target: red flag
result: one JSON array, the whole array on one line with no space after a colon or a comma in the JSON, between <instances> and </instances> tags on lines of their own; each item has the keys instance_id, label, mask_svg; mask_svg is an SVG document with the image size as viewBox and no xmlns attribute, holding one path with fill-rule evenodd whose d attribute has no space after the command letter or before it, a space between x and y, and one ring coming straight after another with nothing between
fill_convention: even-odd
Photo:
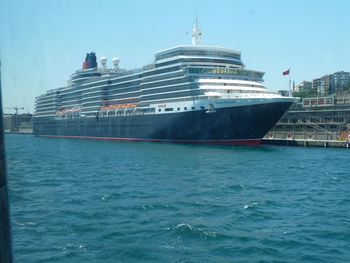
<instances>
[{"instance_id":1,"label":"red flag","mask_svg":"<svg viewBox=\"0 0 350 263\"><path fill-rule=\"evenodd\" d=\"M290 71L290 69L287 70L283 72L283 76L288 75L289 75Z\"/></svg>"}]
</instances>

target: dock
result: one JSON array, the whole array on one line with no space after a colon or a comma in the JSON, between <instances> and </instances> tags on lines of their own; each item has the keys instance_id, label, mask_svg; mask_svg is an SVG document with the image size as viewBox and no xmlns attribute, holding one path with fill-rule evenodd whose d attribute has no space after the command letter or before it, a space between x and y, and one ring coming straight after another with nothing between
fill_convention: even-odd
<instances>
[{"instance_id":1,"label":"dock","mask_svg":"<svg viewBox=\"0 0 350 263\"><path fill-rule=\"evenodd\" d=\"M350 148L350 142L348 141L327 140L322 140L302 139L273 139L263 138L261 142L262 145L274 145L289 146L293 146L314 147L325 147L344 148Z\"/></svg>"}]
</instances>

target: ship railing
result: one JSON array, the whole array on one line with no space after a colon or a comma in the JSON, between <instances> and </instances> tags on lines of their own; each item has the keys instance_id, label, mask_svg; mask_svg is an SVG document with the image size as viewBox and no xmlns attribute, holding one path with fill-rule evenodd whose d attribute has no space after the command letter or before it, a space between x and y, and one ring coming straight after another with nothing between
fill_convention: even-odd
<instances>
[{"instance_id":1,"label":"ship railing","mask_svg":"<svg viewBox=\"0 0 350 263\"><path fill-rule=\"evenodd\" d=\"M329 139L330 138L333 140L338 140L339 136L338 132L335 132L320 126L320 125L313 123L309 122L305 122L301 120L298 119L296 124L298 128L302 130L303 137L301 138L308 139L316 139L318 135L316 134L321 135L325 138ZM295 134L298 133L293 130L294 131L287 131L288 135L287 137L283 136L288 139L293 138L297 138ZM310 128L313 130L311 131L310 131L306 128Z\"/></svg>"},{"instance_id":2,"label":"ship railing","mask_svg":"<svg viewBox=\"0 0 350 263\"><path fill-rule=\"evenodd\" d=\"M321 126L314 123L306 123L300 120L298 120L298 123L301 124L305 124L310 127L314 128L316 130L321 131L327 133L331 132L325 128L321 127Z\"/></svg>"}]
</instances>

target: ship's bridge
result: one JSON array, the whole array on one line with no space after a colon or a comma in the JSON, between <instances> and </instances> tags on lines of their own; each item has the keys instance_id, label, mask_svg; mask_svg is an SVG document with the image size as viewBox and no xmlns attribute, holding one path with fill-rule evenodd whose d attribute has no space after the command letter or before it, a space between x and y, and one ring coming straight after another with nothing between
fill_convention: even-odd
<instances>
[{"instance_id":1,"label":"ship's bridge","mask_svg":"<svg viewBox=\"0 0 350 263\"><path fill-rule=\"evenodd\" d=\"M178 60L182 62L187 62L191 61L196 62L201 62L224 63L234 65L238 67L245 67L241 60L241 53L238 51L226 48L219 47L199 46L180 46L158 52L155 55L155 64L163 64L171 61Z\"/></svg>"}]
</instances>

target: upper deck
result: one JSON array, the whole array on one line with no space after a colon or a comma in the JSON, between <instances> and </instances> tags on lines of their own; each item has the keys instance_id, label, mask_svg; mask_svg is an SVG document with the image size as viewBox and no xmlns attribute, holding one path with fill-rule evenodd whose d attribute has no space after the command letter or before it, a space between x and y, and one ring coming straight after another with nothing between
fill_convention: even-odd
<instances>
[{"instance_id":1,"label":"upper deck","mask_svg":"<svg viewBox=\"0 0 350 263\"><path fill-rule=\"evenodd\" d=\"M187 58L196 60L201 59L209 59L213 61L226 61L227 63L231 63L240 66L245 67L241 60L241 52L231 49L219 47L199 46L178 46L176 47L160 51L155 54L155 63L159 64L171 60L183 58Z\"/></svg>"}]
</instances>

